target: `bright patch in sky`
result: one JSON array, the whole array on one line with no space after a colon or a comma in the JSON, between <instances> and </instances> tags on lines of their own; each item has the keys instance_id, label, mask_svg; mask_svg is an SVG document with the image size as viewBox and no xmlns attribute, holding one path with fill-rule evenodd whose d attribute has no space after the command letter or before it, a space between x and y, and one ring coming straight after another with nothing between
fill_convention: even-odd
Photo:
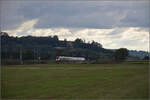
<instances>
[{"instance_id":1,"label":"bright patch in sky","mask_svg":"<svg viewBox=\"0 0 150 100\"><path fill-rule=\"evenodd\" d=\"M148 51L149 39L149 33L147 28L134 27L118 28L118 27L110 29L90 29L86 28L80 29L59 28L44 28L46 29L40 28L42 29L38 28L39 29L34 28L34 26L38 21L38 19L32 19L34 20L27 21L21 24L21 26L16 29L12 30L3 30L6 32L10 33L10 35L15 36L25 36L29 35L36 36L52 36L57 35L61 41L62 40L66 39L69 41L75 40L76 38L80 38L86 41L86 42L90 42L93 41L93 40L102 44L104 48L115 49L124 47L132 50L135 49L140 50L144 50Z\"/></svg>"}]
</instances>

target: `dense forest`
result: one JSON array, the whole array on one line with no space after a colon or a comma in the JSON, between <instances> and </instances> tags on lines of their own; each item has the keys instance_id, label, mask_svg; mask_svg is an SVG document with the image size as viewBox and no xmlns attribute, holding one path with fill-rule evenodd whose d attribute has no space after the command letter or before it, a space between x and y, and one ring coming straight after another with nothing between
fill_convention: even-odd
<instances>
[{"instance_id":1,"label":"dense forest","mask_svg":"<svg viewBox=\"0 0 150 100\"><path fill-rule=\"evenodd\" d=\"M93 41L90 43L86 43L81 39L77 38L76 40L72 41L67 41L65 38L62 42L62 40L59 40L58 36L54 36L40 37L30 36L16 37L10 36L5 32L1 32L1 54L2 59L20 59L20 55L21 56L23 60L28 60L37 59L40 57L41 60L55 59L57 55L58 56L72 56L76 57L81 56L79 57L84 57L88 60L104 59L102 58L107 57L108 57L112 56L113 52L112 50L108 50L103 48L101 44L94 41Z\"/></svg>"}]
</instances>

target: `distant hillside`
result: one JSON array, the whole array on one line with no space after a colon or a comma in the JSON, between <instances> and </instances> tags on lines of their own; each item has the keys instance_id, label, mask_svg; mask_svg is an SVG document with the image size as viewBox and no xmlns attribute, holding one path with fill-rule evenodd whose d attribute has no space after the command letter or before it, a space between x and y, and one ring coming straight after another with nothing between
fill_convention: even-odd
<instances>
[{"instance_id":1,"label":"distant hillside","mask_svg":"<svg viewBox=\"0 0 150 100\"><path fill-rule=\"evenodd\" d=\"M131 50L129 51L129 55L133 56L138 57L141 59L142 59L146 56L149 56L149 53L145 51L141 51Z\"/></svg>"},{"instance_id":2,"label":"distant hillside","mask_svg":"<svg viewBox=\"0 0 150 100\"><path fill-rule=\"evenodd\" d=\"M39 57L41 57L41 59L55 59L57 55L58 56L62 55L67 56L80 56L90 60L98 59L112 56L113 52L113 51L103 48L101 44L94 41L91 43L86 43L81 39L78 38L74 41L68 41L65 39L64 41L60 41L58 37L59 36L55 36L51 37L52 36L42 37L29 36L17 37L10 36L5 32L1 32L1 43L2 59L19 59L20 55L20 53L22 53L23 59L36 59Z\"/></svg>"},{"instance_id":3,"label":"distant hillside","mask_svg":"<svg viewBox=\"0 0 150 100\"><path fill-rule=\"evenodd\" d=\"M41 37L29 36L17 37L9 36L6 32L2 32L0 33L1 37L1 51L2 59L20 59L20 54L25 60L28 59L38 59L38 57L41 57L41 59L55 59L57 55L58 56L77 56L84 57L88 60L106 59L113 59L113 54L115 51L115 49L107 49L103 48L102 44L98 43L94 41L91 43L86 43L81 39L78 38L74 41L67 41L65 38L62 42L62 40L59 40L58 36L53 36ZM129 55L134 57L138 57L141 59L142 59L146 56L148 56L148 52L143 51L129 50Z\"/></svg>"},{"instance_id":4,"label":"distant hillside","mask_svg":"<svg viewBox=\"0 0 150 100\"><path fill-rule=\"evenodd\" d=\"M149 52L143 51L131 50L129 50L129 56L136 57L140 59L142 59L146 56L149 56L150 55ZM115 49L108 49L114 52L117 50Z\"/></svg>"}]
</instances>

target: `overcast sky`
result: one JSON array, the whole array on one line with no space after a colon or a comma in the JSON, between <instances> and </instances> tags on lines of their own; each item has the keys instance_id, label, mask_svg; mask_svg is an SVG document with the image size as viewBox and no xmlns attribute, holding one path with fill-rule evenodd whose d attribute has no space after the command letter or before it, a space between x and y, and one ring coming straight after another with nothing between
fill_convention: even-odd
<instances>
[{"instance_id":1,"label":"overcast sky","mask_svg":"<svg viewBox=\"0 0 150 100\"><path fill-rule=\"evenodd\" d=\"M146 1L141 0L141 1L111 1L52 1L32 0L24 1L14 0L10 1L6 0L7 1L1 1L1 15L0 13L1 23L0 21L2 31L8 32L10 35L17 36L24 36L28 35L39 36L49 36L58 35L61 40L65 39L69 40L73 40L77 38L83 39L87 42L93 40L102 44L104 48L109 48L114 49L124 47L129 49L138 50L144 50L149 51L149 25L150 21L149 20L150 16L149 11L149 4L148 0Z\"/></svg>"}]
</instances>

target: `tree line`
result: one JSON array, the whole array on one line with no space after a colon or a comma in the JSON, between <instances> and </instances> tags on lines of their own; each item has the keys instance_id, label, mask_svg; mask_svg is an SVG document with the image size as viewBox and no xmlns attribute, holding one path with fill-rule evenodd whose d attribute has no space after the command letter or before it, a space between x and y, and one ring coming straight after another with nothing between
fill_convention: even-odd
<instances>
[{"instance_id":1,"label":"tree line","mask_svg":"<svg viewBox=\"0 0 150 100\"><path fill-rule=\"evenodd\" d=\"M118 61L122 60L126 57L124 56L128 56L128 50L123 48L119 51L114 52L114 51L103 48L102 44L101 44L97 42L93 41L91 43L87 43L81 39L79 38L78 38L73 41L67 41L67 39L61 40L59 40L58 36L54 35L56 36L37 37L33 36L25 36L19 37L9 36L8 33L4 32L0 32L1 38L1 59L3 60L12 59L33 60L38 60L39 58L42 60L53 60L57 57L55 56L71 56L78 57L78 56L87 58L86 59L86 60L90 60L107 59L114 59ZM120 52L121 50L121 54Z\"/></svg>"}]
</instances>

